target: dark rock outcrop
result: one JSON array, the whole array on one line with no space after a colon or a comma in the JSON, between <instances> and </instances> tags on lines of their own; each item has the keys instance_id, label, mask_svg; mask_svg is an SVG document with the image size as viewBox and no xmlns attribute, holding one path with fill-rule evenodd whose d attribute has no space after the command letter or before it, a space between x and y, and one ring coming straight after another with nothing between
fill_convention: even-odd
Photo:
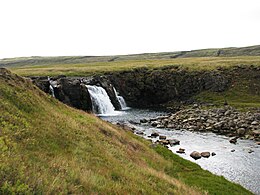
<instances>
[{"instance_id":1,"label":"dark rock outcrop","mask_svg":"<svg viewBox=\"0 0 260 195\"><path fill-rule=\"evenodd\" d=\"M180 101L185 100L200 92L204 90L210 90L216 92L223 91L229 87L230 83L230 78L226 75L220 70L212 71L189 71L176 67L165 67L163 68L154 69L154 70L143 68L136 69L132 71L126 71L118 73L114 73L108 76L107 77L120 92L122 95L131 106L138 107L145 107L158 104L165 103L172 100L176 100Z\"/></svg>"},{"instance_id":2,"label":"dark rock outcrop","mask_svg":"<svg viewBox=\"0 0 260 195\"><path fill-rule=\"evenodd\" d=\"M54 92L55 97L62 102L70 106L86 111L92 111L92 104L91 100L90 95L84 83L82 83L82 79L78 78L70 78L63 76L59 76L57 77L51 78L51 79L47 77L31 77L31 79L35 85L41 89L43 91L47 93L51 93L50 88L50 84L52 85Z\"/></svg>"},{"instance_id":3,"label":"dark rock outcrop","mask_svg":"<svg viewBox=\"0 0 260 195\"><path fill-rule=\"evenodd\" d=\"M66 104L76 108L81 109L87 111L91 111L92 109L92 105L90 96L88 91L85 85L78 80L76 79L62 78L58 80L57 79L57 84L54 88L55 97L59 100Z\"/></svg>"},{"instance_id":4,"label":"dark rock outcrop","mask_svg":"<svg viewBox=\"0 0 260 195\"><path fill-rule=\"evenodd\" d=\"M33 82L33 84L34 84L39 88L46 93L50 93L50 85L48 77L31 77L31 78Z\"/></svg>"}]
</instances>

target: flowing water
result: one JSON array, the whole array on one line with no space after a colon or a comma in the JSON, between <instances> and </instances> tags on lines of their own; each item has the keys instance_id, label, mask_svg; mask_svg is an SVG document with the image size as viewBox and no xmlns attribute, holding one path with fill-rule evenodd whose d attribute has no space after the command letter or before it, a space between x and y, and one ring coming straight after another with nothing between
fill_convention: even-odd
<instances>
[{"instance_id":1,"label":"flowing water","mask_svg":"<svg viewBox=\"0 0 260 195\"><path fill-rule=\"evenodd\" d=\"M260 194L260 147L257 146L254 141L248 140L244 140L238 139L237 145L229 143L229 139L228 137L211 133L201 133L182 130L157 129L146 125L134 125L138 130L144 132L143 138L152 139L148 137L152 132L156 132L162 135L166 135L168 139L173 138L180 140L180 145L169 147L172 152L186 159L194 162L200 165L204 169L208 170L215 174L223 176L229 180L240 184L256 194ZM165 115L166 113L148 110L130 109L129 110L123 111L117 116L112 116L100 117L103 119L114 123L118 122L133 123L138 123L143 118L147 119L156 117L160 115ZM207 151L216 153L216 155L208 158L202 158L198 160L195 160L188 155L193 151L198 151L200 152ZM186 153L187 154L177 154L176 151L180 148L184 148ZM252 150L255 152L249 153L248 151ZM156 138L152 140L156 142ZM230 151L235 150L234 153Z\"/></svg>"}]
</instances>

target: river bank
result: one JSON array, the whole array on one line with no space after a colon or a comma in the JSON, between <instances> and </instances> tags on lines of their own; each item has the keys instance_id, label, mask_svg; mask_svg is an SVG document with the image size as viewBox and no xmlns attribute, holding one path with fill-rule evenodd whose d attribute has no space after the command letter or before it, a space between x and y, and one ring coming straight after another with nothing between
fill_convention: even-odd
<instances>
[{"instance_id":1,"label":"river bank","mask_svg":"<svg viewBox=\"0 0 260 195\"><path fill-rule=\"evenodd\" d=\"M240 184L255 193L260 194L258 187L258 183L260 176L260 171L259 167L260 159L260 149L256 142L251 140L246 140L239 138L237 140L237 144L233 144L229 142L230 138L225 135L220 135L210 132L194 132L186 130L178 130L167 128L168 127L162 128L153 127L148 123L140 123L140 119L162 117L168 113L149 110L139 109L132 109L120 112L117 116L112 116L100 117L104 120L114 123L120 123L120 126L125 125L125 129L132 130L135 134L151 141L151 147L160 140L159 136L151 137L151 134L157 133L158 135L165 136L167 140L171 140L176 139L180 141L178 145L165 144L169 150L185 159L195 162L203 168L215 174L223 176L229 180ZM206 158L202 158L198 160L194 160L190 155L193 151L215 153L216 155ZM181 154L177 152L181 148L185 149L185 153Z\"/></svg>"}]
</instances>

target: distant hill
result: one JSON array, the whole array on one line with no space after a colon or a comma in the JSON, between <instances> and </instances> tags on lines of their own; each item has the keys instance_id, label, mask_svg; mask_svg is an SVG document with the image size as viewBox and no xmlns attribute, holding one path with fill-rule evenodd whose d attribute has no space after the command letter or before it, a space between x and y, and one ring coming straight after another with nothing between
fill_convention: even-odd
<instances>
[{"instance_id":1,"label":"distant hill","mask_svg":"<svg viewBox=\"0 0 260 195\"><path fill-rule=\"evenodd\" d=\"M104 56L68 56L46 57L35 56L31 57L9 58L0 60L0 67L8 67L32 65L39 65L62 64L81 64L95 62L108 62L130 60L168 59L179 58L202 57L225 57L248 56L260 56L260 45L256 45L258 46L242 47L221 48L207 49L196 50L188 51L169 52L155 53L150 53L138 54L126 55Z\"/></svg>"}]
</instances>

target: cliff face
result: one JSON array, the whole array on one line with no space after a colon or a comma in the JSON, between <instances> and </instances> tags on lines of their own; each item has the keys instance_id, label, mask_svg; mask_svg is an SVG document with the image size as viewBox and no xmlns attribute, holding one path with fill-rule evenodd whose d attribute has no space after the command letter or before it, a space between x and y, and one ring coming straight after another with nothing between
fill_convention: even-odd
<instances>
[{"instance_id":1,"label":"cliff face","mask_svg":"<svg viewBox=\"0 0 260 195\"><path fill-rule=\"evenodd\" d=\"M165 103L172 100L183 101L188 99L202 91L209 90L216 92L221 92L227 89L230 85L232 77L223 70L205 71L192 71L192 72L180 69L173 69L170 67L153 70L143 69L139 69L127 72L115 73L108 76L111 81L130 105L138 107L144 107L152 105L157 104Z\"/></svg>"},{"instance_id":2,"label":"cliff face","mask_svg":"<svg viewBox=\"0 0 260 195\"><path fill-rule=\"evenodd\" d=\"M101 76L97 76L90 78L68 78L70 77L55 78L56 85L54 87L55 96L61 101L67 104L77 108L89 111L91 110L91 101L85 85L87 84L100 86L105 89L112 103L117 110L121 108L113 88L114 86L120 94L120 95L124 97L128 105L134 107L148 107L166 103L170 101L185 102L185 101L189 102L194 96L202 92L217 92L217 93L226 91L235 85L239 88L241 83L251 94L260 95L260 68L252 66L238 66L233 68L225 69L207 70L189 71L182 68L174 67L169 67L154 69L141 68L130 71L115 72ZM46 77L33 78L35 84L45 92L49 92L48 81Z\"/></svg>"}]
</instances>

